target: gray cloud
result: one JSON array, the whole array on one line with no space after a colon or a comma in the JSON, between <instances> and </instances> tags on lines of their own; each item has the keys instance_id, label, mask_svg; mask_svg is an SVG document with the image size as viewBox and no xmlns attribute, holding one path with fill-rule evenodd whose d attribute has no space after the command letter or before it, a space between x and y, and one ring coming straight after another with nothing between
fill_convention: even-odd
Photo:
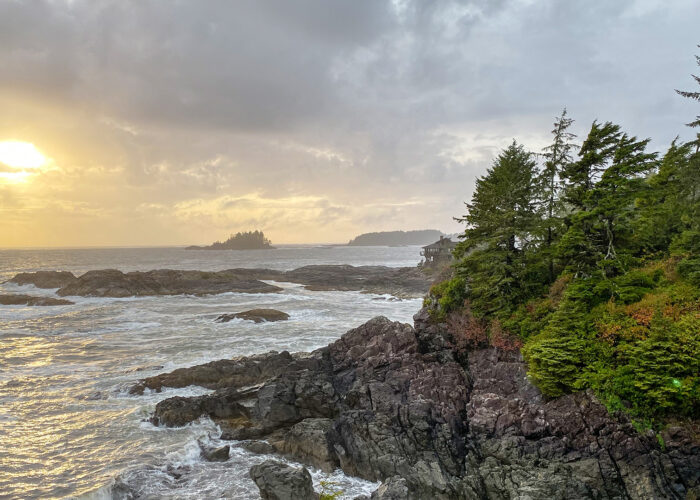
<instances>
[{"instance_id":1,"label":"gray cloud","mask_svg":"<svg viewBox=\"0 0 700 500\"><path fill-rule=\"evenodd\" d=\"M172 206L181 202L232 197L229 203L249 205L258 199L242 197L253 192L266 199L310 196L328 200L328 207L308 207L321 224L331 224L334 217L346 217L370 229L430 225L455 230L450 216L459 215L478 175L482 174L497 150L515 137L536 150L547 141L552 118L566 105L581 134L594 118L617 121L636 135L655 137L654 147L663 147L677 134L689 136L682 125L697 113L672 90L690 84L700 14L694 1L635 0L578 2L516 0L430 1L411 0L195 1L186 2L58 0L0 1L0 102L7 111L0 119L0 139L15 135L19 120L23 130L50 132L88 155L72 158L71 164L121 170L129 200L137 206ZM363 214L346 209L351 204L371 206L379 201L388 205ZM392 205L407 200L420 201L414 205Z\"/></svg>"}]
</instances>

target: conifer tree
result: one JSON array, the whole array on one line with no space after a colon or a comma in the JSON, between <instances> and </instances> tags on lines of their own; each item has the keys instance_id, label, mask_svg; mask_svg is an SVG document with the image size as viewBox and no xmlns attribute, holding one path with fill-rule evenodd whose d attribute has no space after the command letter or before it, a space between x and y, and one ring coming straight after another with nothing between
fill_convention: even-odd
<instances>
[{"instance_id":1,"label":"conifer tree","mask_svg":"<svg viewBox=\"0 0 700 500\"><path fill-rule=\"evenodd\" d=\"M616 274L627 265L627 258L634 250L631 237L635 198L639 196L645 185L645 177L654 167L656 154L644 151L650 139L640 140L621 132L619 127L608 122L601 127L594 123L582 149L581 160L568 169L577 175L575 183L570 184L578 210L570 217L570 227L558 246L559 255L568 260L570 269L577 275L589 276L596 270L602 271L602 277L609 277Z\"/></svg>"},{"instance_id":2,"label":"conifer tree","mask_svg":"<svg viewBox=\"0 0 700 500\"><path fill-rule=\"evenodd\" d=\"M554 138L552 144L544 148L543 156L545 161L539 176L539 196L543 219L543 253L547 263L548 283L554 281L555 274L554 269L554 258L552 247L556 239L560 237L563 226L562 222L561 183L563 171L572 163L572 151L575 145L571 142L576 135L568 131L574 120L567 117L566 107L555 122L551 132Z\"/></svg>"},{"instance_id":3,"label":"conifer tree","mask_svg":"<svg viewBox=\"0 0 700 500\"><path fill-rule=\"evenodd\" d=\"M700 101L700 91L689 91L675 90L678 94L684 97L695 100ZM687 126L695 128L696 127L700 127L700 114L695 119L695 120L687 124ZM698 133L696 139L693 143L695 146L695 151L697 154L700 150L700 133ZM696 82L700 85L700 76L696 75L691 75ZM698 67L700 65L700 56L695 56ZM700 44L698 47L700 48Z\"/></svg>"},{"instance_id":4,"label":"conifer tree","mask_svg":"<svg viewBox=\"0 0 700 500\"><path fill-rule=\"evenodd\" d=\"M605 169L614 154L617 143L621 135L620 126L607 122L601 125L596 121L594 121L589 132L578 153L579 160L573 163L569 163L563 171L563 175L565 183L565 201L575 209L579 210L588 208L586 201L589 193L596 181Z\"/></svg>"},{"instance_id":5,"label":"conifer tree","mask_svg":"<svg viewBox=\"0 0 700 500\"><path fill-rule=\"evenodd\" d=\"M537 226L536 199L536 164L532 155L514 141L496 159L486 175L478 179L471 203L467 204L467 215L456 220L467 224L463 242L458 245L456 256L462 258L458 266L458 271L468 279L469 295L474 312L480 315L495 313L506 310L530 294L534 284L525 279L525 265L530 243Z\"/></svg>"}]
</instances>

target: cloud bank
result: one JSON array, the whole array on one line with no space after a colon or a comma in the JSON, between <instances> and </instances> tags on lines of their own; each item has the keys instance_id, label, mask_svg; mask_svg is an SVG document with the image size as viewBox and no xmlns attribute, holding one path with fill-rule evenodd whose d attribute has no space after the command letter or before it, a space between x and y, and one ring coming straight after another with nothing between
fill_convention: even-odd
<instances>
[{"instance_id":1,"label":"cloud bank","mask_svg":"<svg viewBox=\"0 0 700 500\"><path fill-rule=\"evenodd\" d=\"M460 230L451 217L461 215L476 178L484 173L495 153L515 137L535 151L547 143L552 120L566 105L581 135L595 118L616 121L633 134L654 137L653 147L663 148L677 135L690 136L683 126L696 112L672 90L690 85L700 14L693 0L666 2L650 0L574 2L515 0L434 1L403 0L197 1L188 2L55 0L11 1L0 2L0 140L30 141L52 159L52 165L19 182L0 181L0 246L204 244L239 230L262 229L277 243L342 242L364 231L435 227L448 231Z\"/></svg>"}]
</instances>

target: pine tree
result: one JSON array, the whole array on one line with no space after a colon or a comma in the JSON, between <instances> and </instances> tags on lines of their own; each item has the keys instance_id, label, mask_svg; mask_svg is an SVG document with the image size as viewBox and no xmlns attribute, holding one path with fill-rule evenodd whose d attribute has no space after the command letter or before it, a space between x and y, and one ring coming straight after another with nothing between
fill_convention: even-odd
<instances>
[{"instance_id":1,"label":"pine tree","mask_svg":"<svg viewBox=\"0 0 700 500\"><path fill-rule=\"evenodd\" d=\"M556 240L560 237L563 226L562 203L560 198L562 173L573 162L571 153L574 147L572 141L576 136L568 130L574 120L567 117L567 112L565 108L555 122L551 132L554 137L553 143L544 148L543 156L545 160L542 170L539 176L539 196L543 217L543 230L544 234L543 253L547 262L548 282L553 282L555 277L554 266L554 258L552 247Z\"/></svg>"},{"instance_id":2,"label":"pine tree","mask_svg":"<svg viewBox=\"0 0 700 500\"><path fill-rule=\"evenodd\" d=\"M525 279L525 264L530 250L530 243L538 224L535 202L536 163L532 155L514 141L508 148L501 152L485 176L478 179L471 203L467 204L467 214L457 220L468 225L455 254L460 260L457 271L468 279L469 295L474 312L479 316L505 311L533 292L532 288L541 285Z\"/></svg>"}]
</instances>

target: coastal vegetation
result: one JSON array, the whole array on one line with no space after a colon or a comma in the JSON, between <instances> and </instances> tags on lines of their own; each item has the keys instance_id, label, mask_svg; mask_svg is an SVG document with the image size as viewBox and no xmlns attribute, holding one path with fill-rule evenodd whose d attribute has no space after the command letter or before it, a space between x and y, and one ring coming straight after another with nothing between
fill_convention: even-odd
<instances>
[{"instance_id":1,"label":"coastal vegetation","mask_svg":"<svg viewBox=\"0 0 700 500\"><path fill-rule=\"evenodd\" d=\"M225 250L243 250L266 249L272 249L271 241L267 239L262 231L256 230L255 231L239 232L231 236L223 242L217 241L210 245L205 247L193 246L187 248L189 249Z\"/></svg>"},{"instance_id":2,"label":"coastal vegetation","mask_svg":"<svg viewBox=\"0 0 700 500\"><path fill-rule=\"evenodd\" d=\"M475 191L464 216L458 219L467 226L455 251L454 277L433 287L426 303L434 320L446 322L458 346L466 349L490 344L506 349L521 349L528 366L528 376L548 397L591 389L611 411L625 411L644 427L657 427L670 418L694 417L700 414L700 138L685 144L676 139L662 155L648 150L650 139L638 139L611 122L594 121L579 147L570 129L573 120L564 112L555 120L552 143L537 156L515 141L499 154L486 174L477 180ZM700 100L699 92L678 92L691 99ZM697 119L688 125L700 126Z\"/></svg>"},{"instance_id":3,"label":"coastal vegetation","mask_svg":"<svg viewBox=\"0 0 700 500\"><path fill-rule=\"evenodd\" d=\"M392 246L415 245L424 245L432 243L440 238L444 234L438 230L426 229L428 230L398 231L390 231L366 233L360 235L351 240L348 244L350 246Z\"/></svg>"}]
</instances>

